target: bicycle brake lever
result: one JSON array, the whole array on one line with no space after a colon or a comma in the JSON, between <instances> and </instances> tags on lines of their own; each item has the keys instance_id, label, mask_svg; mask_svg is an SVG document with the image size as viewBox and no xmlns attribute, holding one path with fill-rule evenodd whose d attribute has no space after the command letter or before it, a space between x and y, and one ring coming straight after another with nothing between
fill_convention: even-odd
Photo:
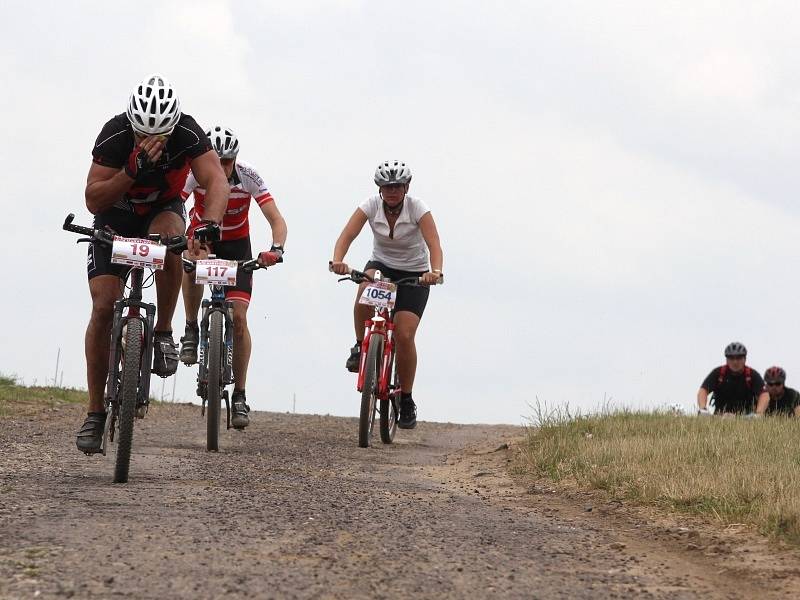
<instances>
[{"instance_id":1,"label":"bicycle brake lever","mask_svg":"<svg viewBox=\"0 0 800 600\"><path fill-rule=\"evenodd\" d=\"M76 244L83 243L91 243L95 240L92 238L81 238L76 241Z\"/></svg>"}]
</instances>

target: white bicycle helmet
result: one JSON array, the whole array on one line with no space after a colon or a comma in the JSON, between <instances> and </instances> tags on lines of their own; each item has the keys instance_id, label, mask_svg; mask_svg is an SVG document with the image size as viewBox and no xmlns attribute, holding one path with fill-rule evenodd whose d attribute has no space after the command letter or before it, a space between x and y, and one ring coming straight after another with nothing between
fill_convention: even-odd
<instances>
[{"instance_id":1,"label":"white bicycle helmet","mask_svg":"<svg viewBox=\"0 0 800 600\"><path fill-rule=\"evenodd\" d=\"M221 159L231 159L236 158L239 150L239 142L234 132L226 127L217 125L210 128L206 133L210 140L216 152Z\"/></svg>"},{"instance_id":2,"label":"white bicycle helmet","mask_svg":"<svg viewBox=\"0 0 800 600\"><path fill-rule=\"evenodd\" d=\"M379 186L398 184L408 184L412 178L412 174L410 168L402 161L395 160L382 162L376 169L374 177L374 182Z\"/></svg>"},{"instance_id":3,"label":"white bicycle helmet","mask_svg":"<svg viewBox=\"0 0 800 600\"><path fill-rule=\"evenodd\" d=\"M180 102L174 90L168 81L159 74L152 74L145 78L131 93L127 110L127 116L135 132L145 136L171 133L181 116Z\"/></svg>"}]
</instances>

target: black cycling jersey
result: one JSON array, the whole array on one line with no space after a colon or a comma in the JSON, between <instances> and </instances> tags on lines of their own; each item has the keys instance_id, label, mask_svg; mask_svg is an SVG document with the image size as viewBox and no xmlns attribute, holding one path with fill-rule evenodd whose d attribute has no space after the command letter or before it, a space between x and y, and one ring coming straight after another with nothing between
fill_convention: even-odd
<instances>
[{"instance_id":1,"label":"black cycling jersey","mask_svg":"<svg viewBox=\"0 0 800 600\"><path fill-rule=\"evenodd\" d=\"M764 389L764 383L760 374L755 370L748 367L750 381L749 386L745 372L736 373L727 367L721 384L719 380L722 367L717 367L706 377L701 386L704 389L713 394L713 402L716 412L726 412L744 414L754 411L757 398Z\"/></svg>"},{"instance_id":2,"label":"black cycling jersey","mask_svg":"<svg viewBox=\"0 0 800 600\"><path fill-rule=\"evenodd\" d=\"M779 398L775 399L771 398L766 413L769 415L773 415L794 416L794 411L797 406L800 405L800 393L792 388L784 387L784 394Z\"/></svg>"},{"instance_id":3,"label":"black cycling jersey","mask_svg":"<svg viewBox=\"0 0 800 600\"><path fill-rule=\"evenodd\" d=\"M190 115L183 114L168 139L154 171L140 175L125 195L117 207L129 210L137 205L168 201L179 197L190 169L190 163L193 159L213 149L211 142L197 123ZM104 126L97 139L92 153L94 162L100 165L116 168L123 168L135 146L134 133L126 114L122 113L109 120Z\"/></svg>"}]
</instances>

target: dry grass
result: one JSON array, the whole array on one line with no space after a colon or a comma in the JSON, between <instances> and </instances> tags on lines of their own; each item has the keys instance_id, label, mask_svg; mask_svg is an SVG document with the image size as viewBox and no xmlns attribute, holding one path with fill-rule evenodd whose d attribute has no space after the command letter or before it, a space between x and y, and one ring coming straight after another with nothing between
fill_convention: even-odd
<instances>
[{"instance_id":1,"label":"dry grass","mask_svg":"<svg viewBox=\"0 0 800 600\"><path fill-rule=\"evenodd\" d=\"M540 419L539 427L532 427L521 457L521 469L526 473L560 482L573 482L584 488L600 490L615 498L708 516L723 523L746 523L754 525L763 533L800 544L800 419L775 418L745 419L700 418L659 414L619 412L605 415L572 418L567 413Z\"/></svg>"}]
</instances>

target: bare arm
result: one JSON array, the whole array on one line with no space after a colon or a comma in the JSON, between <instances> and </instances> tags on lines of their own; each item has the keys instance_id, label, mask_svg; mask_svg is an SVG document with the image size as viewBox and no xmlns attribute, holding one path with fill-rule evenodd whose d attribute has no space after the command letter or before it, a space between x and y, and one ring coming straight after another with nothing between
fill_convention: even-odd
<instances>
[{"instance_id":1,"label":"bare arm","mask_svg":"<svg viewBox=\"0 0 800 600\"><path fill-rule=\"evenodd\" d=\"M707 409L709 391L701 387L697 394L697 400L698 408L702 410L703 409Z\"/></svg>"},{"instance_id":2,"label":"bare arm","mask_svg":"<svg viewBox=\"0 0 800 600\"><path fill-rule=\"evenodd\" d=\"M272 236L272 243L275 245L284 246L287 235L287 225L274 200L264 204L260 207L271 228Z\"/></svg>"},{"instance_id":3,"label":"bare arm","mask_svg":"<svg viewBox=\"0 0 800 600\"><path fill-rule=\"evenodd\" d=\"M85 193L86 206L92 214L97 214L113 206L128 191L135 181L134 177L129 176L125 169L103 166L93 162L89 171ZM129 161L128 168L133 160L133 156L143 151L147 154L147 158L151 163L155 164L162 154L167 139L163 136L149 136L140 141L138 145L133 148Z\"/></svg>"},{"instance_id":4,"label":"bare arm","mask_svg":"<svg viewBox=\"0 0 800 600\"><path fill-rule=\"evenodd\" d=\"M210 150L195 158L191 163L192 172L200 187L207 189L204 207L204 219L221 224L227 205L230 191L230 187L215 150Z\"/></svg>"},{"instance_id":5,"label":"bare arm","mask_svg":"<svg viewBox=\"0 0 800 600\"><path fill-rule=\"evenodd\" d=\"M85 198L87 209L95 215L112 207L130 188L135 180L127 175L124 170L92 163L89 170L85 192Z\"/></svg>"},{"instance_id":6,"label":"bare arm","mask_svg":"<svg viewBox=\"0 0 800 600\"><path fill-rule=\"evenodd\" d=\"M757 402L756 413L760 415L764 415L769 405L769 399L770 401L769 392L763 391L758 397Z\"/></svg>"},{"instance_id":7,"label":"bare arm","mask_svg":"<svg viewBox=\"0 0 800 600\"><path fill-rule=\"evenodd\" d=\"M353 241L358 235L368 219L366 214L358 207L348 221L337 240L335 246L332 260L330 264L330 270L340 275L347 275L350 269L348 265L343 262L346 254Z\"/></svg>"},{"instance_id":8,"label":"bare arm","mask_svg":"<svg viewBox=\"0 0 800 600\"><path fill-rule=\"evenodd\" d=\"M333 262L338 264L342 262L351 244L359 234L367 220L367 215L358 207L348 221L337 240L335 246L333 256Z\"/></svg>"},{"instance_id":9,"label":"bare arm","mask_svg":"<svg viewBox=\"0 0 800 600\"><path fill-rule=\"evenodd\" d=\"M420 219L419 224L420 230L430 252L431 272L423 275L421 279L422 283L430 285L437 283L440 279L442 275L443 259L443 253L441 247L439 235L432 215L429 211Z\"/></svg>"}]
</instances>

